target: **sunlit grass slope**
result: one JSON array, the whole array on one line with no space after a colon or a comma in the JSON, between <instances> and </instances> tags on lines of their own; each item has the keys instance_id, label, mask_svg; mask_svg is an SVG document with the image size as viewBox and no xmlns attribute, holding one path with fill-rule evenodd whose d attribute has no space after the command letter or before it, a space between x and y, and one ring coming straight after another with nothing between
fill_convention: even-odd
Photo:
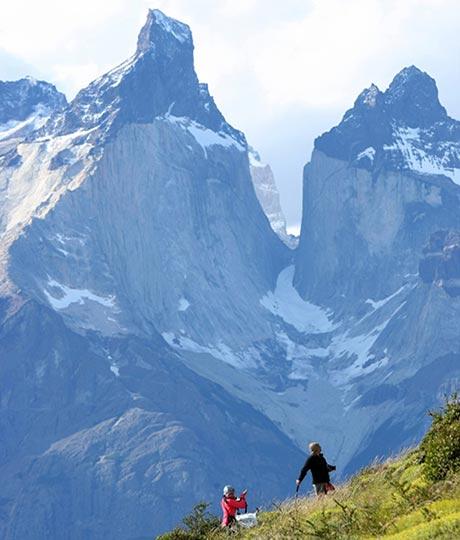
<instances>
[{"instance_id":1,"label":"sunlit grass slope","mask_svg":"<svg viewBox=\"0 0 460 540\"><path fill-rule=\"evenodd\" d=\"M286 501L270 510L260 513L258 526L251 529L234 531L230 536L236 539L362 539L426 540L430 539L460 540L460 400L456 395L447 401L442 412L432 414L433 420L432 426L419 447L400 456L362 470L348 482L338 487L334 493L320 498L309 497ZM194 514L185 519L186 528L179 528L159 538L163 540L187 539L192 540L222 538L229 537L229 532L218 529L216 519L204 514Z\"/></svg>"}]
</instances>

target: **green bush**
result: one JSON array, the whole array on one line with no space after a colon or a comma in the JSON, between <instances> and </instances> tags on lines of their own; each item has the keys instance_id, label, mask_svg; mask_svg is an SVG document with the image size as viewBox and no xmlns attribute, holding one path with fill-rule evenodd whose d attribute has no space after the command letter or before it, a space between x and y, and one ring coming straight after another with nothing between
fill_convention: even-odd
<instances>
[{"instance_id":1,"label":"green bush","mask_svg":"<svg viewBox=\"0 0 460 540\"><path fill-rule=\"evenodd\" d=\"M442 411L429 412L433 419L431 427L421 443L421 447L424 463L424 469L426 477L432 481L437 481L445 479L447 475L460 469L460 399L458 395L454 393L453 397L447 398Z\"/></svg>"},{"instance_id":2,"label":"green bush","mask_svg":"<svg viewBox=\"0 0 460 540\"><path fill-rule=\"evenodd\" d=\"M201 540L219 532L220 528L220 522L217 517L208 512L209 503L201 502L195 506L190 514L183 518L182 522L186 528L177 527L173 530L163 535L157 537L157 540Z\"/></svg>"}]
</instances>

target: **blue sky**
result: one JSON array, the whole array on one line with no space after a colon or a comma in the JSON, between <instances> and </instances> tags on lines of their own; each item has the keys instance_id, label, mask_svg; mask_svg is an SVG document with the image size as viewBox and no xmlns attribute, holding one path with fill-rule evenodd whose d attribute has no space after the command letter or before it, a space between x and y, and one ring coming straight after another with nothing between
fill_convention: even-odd
<instances>
[{"instance_id":1,"label":"blue sky","mask_svg":"<svg viewBox=\"0 0 460 540\"><path fill-rule=\"evenodd\" d=\"M455 0L246 0L80 0L3 0L0 24L0 80L13 79L29 74L51 81L70 97L93 79L129 56L134 51L137 35L149 7L162 9L165 13L190 24L194 36L196 67L200 80L208 83L219 107L232 124L245 132L250 142L272 166L281 194L283 207L289 224L294 225L300 221L303 165L308 161L314 138L337 123L361 90L374 82L382 89L386 88L395 74L405 66L415 64L437 80L441 100L452 117L460 118L460 41L457 36L460 25L460 2Z\"/></svg>"}]
</instances>

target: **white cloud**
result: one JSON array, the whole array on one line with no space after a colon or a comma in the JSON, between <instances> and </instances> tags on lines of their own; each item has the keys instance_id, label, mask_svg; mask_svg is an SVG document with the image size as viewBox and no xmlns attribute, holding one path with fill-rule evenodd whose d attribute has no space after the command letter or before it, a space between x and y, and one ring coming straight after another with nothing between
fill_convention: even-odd
<instances>
[{"instance_id":1,"label":"white cloud","mask_svg":"<svg viewBox=\"0 0 460 540\"><path fill-rule=\"evenodd\" d=\"M73 64L69 65L65 64L56 64L51 67L52 71L52 77L58 88L65 88L80 89L84 87L99 76L101 72L101 66L95 63L87 63L83 64ZM106 67L110 70L110 65Z\"/></svg>"},{"instance_id":2,"label":"white cloud","mask_svg":"<svg viewBox=\"0 0 460 540\"><path fill-rule=\"evenodd\" d=\"M7 1L3 0L2 5L2 12L0 26L0 46L14 54L25 57L39 59L40 55L52 52L58 48L67 53L77 51L79 45L85 37L85 32L93 32L109 18L116 15L123 16L123 11L127 9L129 5L125 0L112 0L108 2L101 0L81 0L77 2L66 0L19 0Z\"/></svg>"}]
</instances>

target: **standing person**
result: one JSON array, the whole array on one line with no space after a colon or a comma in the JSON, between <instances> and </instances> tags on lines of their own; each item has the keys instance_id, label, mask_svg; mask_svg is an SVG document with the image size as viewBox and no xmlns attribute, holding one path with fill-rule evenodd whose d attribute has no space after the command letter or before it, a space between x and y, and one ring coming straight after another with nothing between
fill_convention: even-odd
<instances>
[{"instance_id":1,"label":"standing person","mask_svg":"<svg viewBox=\"0 0 460 540\"><path fill-rule=\"evenodd\" d=\"M221 507L223 512L223 516L221 524L222 527L230 527L236 523L236 519L235 516L238 509L243 509L247 510L247 505L246 498L247 490L244 490L238 498L235 497L235 490L231 485L226 485L223 490L223 496L221 502Z\"/></svg>"},{"instance_id":2,"label":"standing person","mask_svg":"<svg viewBox=\"0 0 460 540\"><path fill-rule=\"evenodd\" d=\"M336 466L329 465L321 452L321 448L320 444L316 442L309 443L310 454L301 470L298 478L296 481L297 491L308 471L311 471L313 483L317 495L327 494L327 486L330 485L330 479L329 472L336 470Z\"/></svg>"}]
</instances>

